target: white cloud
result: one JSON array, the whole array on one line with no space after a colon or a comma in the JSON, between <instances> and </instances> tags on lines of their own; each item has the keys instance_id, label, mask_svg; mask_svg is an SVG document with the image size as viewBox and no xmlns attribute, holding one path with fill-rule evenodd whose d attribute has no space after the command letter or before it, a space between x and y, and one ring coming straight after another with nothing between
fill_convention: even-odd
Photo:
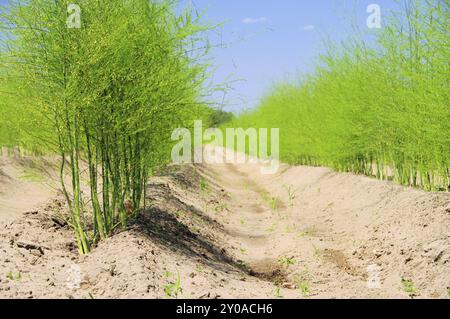
<instances>
[{"instance_id":1,"label":"white cloud","mask_svg":"<svg viewBox=\"0 0 450 319\"><path fill-rule=\"evenodd\" d=\"M243 25L244 24L252 24L265 23L269 21L269 19L265 17L254 18L248 17L242 20Z\"/></svg>"},{"instance_id":2,"label":"white cloud","mask_svg":"<svg viewBox=\"0 0 450 319\"><path fill-rule=\"evenodd\" d=\"M307 25L303 26L299 29L302 31L313 31L315 30L315 26L313 25Z\"/></svg>"}]
</instances>

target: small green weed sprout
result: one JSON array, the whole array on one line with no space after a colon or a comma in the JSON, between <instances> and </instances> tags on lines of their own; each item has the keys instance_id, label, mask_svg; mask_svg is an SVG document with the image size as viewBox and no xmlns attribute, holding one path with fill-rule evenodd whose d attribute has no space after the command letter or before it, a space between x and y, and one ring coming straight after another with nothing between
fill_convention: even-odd
<instances>
[{"instance_id":1,"label":"small green weed sprout","mask_svg":"<svg viewBox=\"0 0 450 319\"><path fill-rule=\"evenodd\" d=\"M402 285L402 290L406 293L408 293L408 295L412 296L416 295L418 291L417 290L414 285L413 281L411 280L402 279L401 283Z\"/></svg>"},{"instance_id":2,"label":"small green weed sprout","mask_svg":"<svg viewBox=\"0 0 450 319\"><path fill-rule=\"evenodd\" d=\"M290 266L295 264L296 262L293 256L291 257L286 256L282 256L278 259L278 263L281 265L285 266L287 269Z\"/></svg>"},{"instance_id":3,"label":"small green weed sprout","mask_svg":"<svg viewBox=\"0 0 450 319\"><path fill-rule=\"evenodd\" d=\"M167 298L174 298L178 299L179 295L182 293L181 280L179 272L175 283L171 283L164 286L164 290Z\"/></svg>"}]
</instances>

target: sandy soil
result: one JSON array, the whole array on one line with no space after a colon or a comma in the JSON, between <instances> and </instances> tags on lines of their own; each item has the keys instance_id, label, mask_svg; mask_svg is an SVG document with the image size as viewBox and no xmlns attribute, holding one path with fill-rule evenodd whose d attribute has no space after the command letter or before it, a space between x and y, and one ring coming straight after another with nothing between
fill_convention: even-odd
<instances>
[{"instance_id":1,"label":"sandy soil","mask_svg":"<svg viewBox=\"0 0 450 319\"><path fill-rule=\"evenodd\" d=\"M448 298L450 283L450 194L434 194L350 174L339 174L323 168L283 166L274 176L261 175L258 165L217 165L173 167L149 183L148 198L153 204L137 218L128 229L103 242L88 256L78 257L70 229L57 217L65 211L64 201L57 194L47 190L46 196L37 190L42 183L25 192L9 190L22 188L24 181L10 174L11 165L20 168L22 163L1 161L0 204L8 201L12 204L0 207L0 297L41 298L275 298ZM14 211L14 218L4 219Z\"/></svg>"},{"instance_id":2,"label":"sandy soil","mask_svg":"<svg viewBox=\"0 0 450 319\"><path fill-rule=\"evenodd\" d=\"M18 217L22 213L40 206L44 204L57 194L59 185L57 183L58 177L57 172L56 162L48 159L35 159L28 157L14 157L0 156L0 221L10 221Z\"/></svg>"}]
</instances>

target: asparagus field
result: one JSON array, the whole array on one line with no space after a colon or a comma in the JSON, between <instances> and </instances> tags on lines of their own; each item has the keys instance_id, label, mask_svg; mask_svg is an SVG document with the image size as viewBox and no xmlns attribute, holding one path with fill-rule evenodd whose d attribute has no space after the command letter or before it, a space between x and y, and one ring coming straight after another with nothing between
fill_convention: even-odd
<instances>
[{"instance_id":1,"label":"asparagus field","mask_svg":"<svg viewBox=\"0 0 450 319\"><path fill-rule=\"evenodd\" d=\"M206 49L202 49L201 34L206 28L198 23L189 12L176 17L170 2L150 3L146 1L84 1L81 7L83 14L83 28L69 28L66 21L66 11L71 2L59 1L32 0L28 1L12 1L1 15L0 26L3 31L1 46L1 118L0 145L19 147L35 154L61 154L61 176L67 168L71 177L70 188L61 178L63 191L70 210L70 223L75 231L80 253L87 253L100 239L111 235L118 224L125 230L127 215L132 216L143 207L146 181L152 170L170 160L170 134L174 127L182 126L194 119L206 117L210 109L199 100L208 65L199 63ZM81 159L87 163L89 191L89 209L84 205L81 193ZM91 221L86 222L86 213L91 215Z\"/></svg>"},{"instance_id":2,"label":"asparagus field","mask_svg":"<svg viewBox=\"0 0 450 319\"><path fill-rule=\"evenodd\" d=\"M400 184L415 186L434 191L448 191L450 183L450 46L449 33L450 5L448 1L432 2L406 1L404 11L392 13L387 20L391 22L377 34L375 43L371 45L355 36L344 45L332 45L327 54L322 55L315 73L302 80L301 84L281 83L274 88L272 93L265 97L258 108L243 114L229 126L233 127L279 127L281 135L280 142L280 151L283 161L294 164L328 166L340 171L374 175L380 179L393 179Z\"/></svg>"},{"instance_id":3,"label":"asparagus field","mask_svg":"<svg viewBox=\"0 0 450 319\"><path fill-rule=\"evenodd\" d=\"M299 307L298 303L277 304L278 299L363 299L449 299L450 291L450 0L381 0L376 5L354 0L355 11L366 20L349 31L332 6L343 1L321 1L93 0L0 0L0 299L138 299L183 299L169 303L152 303L151 312L214 318L215 306L193 304L189 299L274 299L252 303L245 313L238 302L223 301L222 308L232 314L273 314ZM261 98L260 91L283 72L303 68L296 81L279 82ZM323 38L328 23L346 38ZM302 60L311 54L316 66L308 73ZM327 50L312 52L314 40L322 41ZM244 96L242 103L233 104L235 92ZM250 78L244 85L238 75Z\"/></svg>"}]
</instances>

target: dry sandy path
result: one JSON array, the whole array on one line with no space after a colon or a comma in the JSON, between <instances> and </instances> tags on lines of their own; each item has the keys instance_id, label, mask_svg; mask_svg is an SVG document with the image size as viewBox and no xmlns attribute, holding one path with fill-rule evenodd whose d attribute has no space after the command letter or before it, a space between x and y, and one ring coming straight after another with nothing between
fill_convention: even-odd
<instances>
[{"instance_id":1,"label":"dry sandy path","mask_svg":"<svg viewBox=\"0 0 450 319\"><path fill-rule=\"evenodd\" d=\"M25 212L36 210L41 206L45 204L57 194L59 185L58 182L57 168L54 160L41 159L37 160L30 157L14 157L0 156L0 221L11 221L20 216Z\"/></svg>"},{"instance_id":2,"label":"dry sandy path","mask_svg":"<svg viewBox=\"0 0 450 319\"><path fill-rule=\"evenodd\" d=\"M279 283L286 287L295 286L303 291L304 296L332 298L336 297L353 298L402 298L410 296L421 297L447 297L450 284L450 194L432 194L361 176L336 173L324 168L298 167L283 166L276 175L261 175L258 165L241 164L237 165L211 165L203 167L202 173L213 183L220 185L229 193L228 210L223 216L223 223L232 243L237 247L236 253L260 277L275 280L281 271ZM414 291L407 292L403 282L411 283ZM296 297L288 290L281 290L286 297ZM368 285L369 280L373 281L373 285Z\"/></svg>"}]
</instances>

